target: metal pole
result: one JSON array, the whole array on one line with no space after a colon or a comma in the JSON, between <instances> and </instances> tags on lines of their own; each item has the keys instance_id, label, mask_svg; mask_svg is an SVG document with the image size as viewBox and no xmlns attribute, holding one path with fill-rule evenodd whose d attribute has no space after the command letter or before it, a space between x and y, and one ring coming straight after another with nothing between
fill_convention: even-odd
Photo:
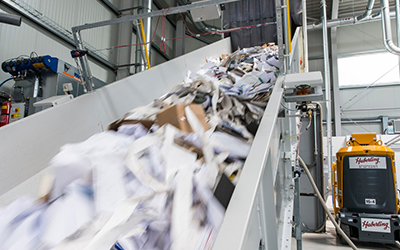
<instances>
[{"instance_id":1,"label":"metal pole","mask_svg":"<svg viewBox=\"0 0 400 250\"><path fill-rule=\"evenodd\" d=\"M331 35L330 40L331 44L331 59L332 89L333 99L332 97L333 103L333 116L335 120L334 126L335 136L341 136L341 112L340 97L340 93L338 79L338 55L337 32L337 28L333 27L330 31ZM332 5L332 19L337 19L339 10L339 0L333 0ZM329 178L331 174L329 171ZM329 28L329 22L328 25ZM331 180L331 178L328 179Z\"/></svg>"},{"instance_id":2,"label":"metal pole","mask_svg":"<svg viewBox=\"0 0 400 250\"><path fill-rule=\"evenodd\" d=\"M371 15L375 1L376 0L369 0L366 10L362 15L356 17L356 21L357 19L358 21L368 17Z\"/></svg>"},{"instance_id":3,"label":"metal pole","mask_svg":"<svg viewBox=\"0 0 400 250\"><path fill-rule=\"evenodd\" d=\"M353 17L349 17L338 19L334 19L327 21L328 27L328 28L341 27L364 23L372 22L381 20L381 15L372 15L371 17L365 18L361 20L355 20L357 19ZM314 23L312 24L307 25L307 29L312 30L321 29L323 24L319 23ZM397 14L394 12L390 12L389 15L390 18L394 18Z\"/></svg>"},{"instance_id":4,"label":"metal pole","mask_svg":"<svg viewBox=\"0 0 400 250\"><path fill-rule=\"evenodd\" d=\"M136 48L135 57L135 62L136 64L135 69L135 73L140 73L138 72L144 71L145 67L144 69L145 55L144 46L138 45L136 45L135 48ZM137 31L136 34L136 42L137 44L141 44L143 42L141 38L141 34L140 29L138 22L136 22Z\"/></svg>"},{"instance_id":5,"label":"metal pole","mask_svg":"<svg viewBox=\"0 0 400 250\"><path fill-rule=\"evenodd\" d=\"M136 45L135 48L136 48L135 57L135 61L137 65L135 68L135 73L138 73L145 70L145 55L144 46L140 45ZM141 44L143 41L143 39L141 37L141 29L138 21L133 22L135 23L137 28L136 37L136 42L137 44ZM143 0L139 0L138 2L138 6L139 8L137 11L138 14L142 14L144 12L143 8L144 6L144 2Z\"/></svg>"},{"instance_id":6,"label":"metal pole","mask_svg":"<svg viewBox=\"0 0 400 250\"><path fill-rule=\"evenodd\" d=\"M300 178L299 176L295 178L295 195L294 200L295 218L294 216L295 224L295 235L297 246L296 250L302 250L302 225L301 221L300 204Z\"/></svg>"},{"instance_id":7,"label":"metal pole","mask_svg":"<svg viewBox=\"0 0 400 250\"><path fill-rule=\"evenodd\" d=\"M284 72L287 74L288 74L290 70L289 49L289 42L290 44L289 37L288 20L287 9L288 7L285 0L282 0L285 2L282 4L283 12L283 18L284 26L283 24L284 29L285 41L285 51L284 56L286 64L286 67Z\"/></svg>"},{"instance_id":8,"label":"metal pole","mask_svg":"<svg viewBox=\"0 0 400 250\"><path fill-rule=\"evenodd\" d=\"M303 43L304 49L303 47L304 55L303 61L304 67L304 72L308 72L308 42L307 25L306 6L306 0L302 0L302 23L303 39Z\"/></svg>"},{"instance_id":9,"label":"metal pole","mask_svg":"<svg viewBox=\"0 0 400 250\"><path fill-rule=\"evenodd\" d=\"M20 26L21 24L22 18L20 16L9 14L4 13L0 13L0 23L4 23L16 26Z\"/></svg>"},{"instance_id":10,"label":"metal pole","mask_svg":"<svg viewBox=\"0 0 400 250\"><path fill-rule=\"evenodd\" d=\"M149 43L151 39L151 30L152 18L150 17L147 18L146 27L146 39ZM147 0L147 7L145 12L150 13L152 10L152 0ZM149 60L148 63L149 68L151 64L151 45L147 46L147 51Z\"/></svg>"},{"instance_id":11,"label":"metal pole","mask_svg":"<svg viewBox=\"0 0 400 250\"><path fill-rule=\"evenodd\" d=\"M277 39L278 45L279 51L278 49L279 61L279 68L280 74L285 74L284 65L285 58L284 57L283 38L282 18L282 7L281 0L277 0L275 1L276 9L276 19Z\"/></svg>"},{"instance_id":12,"label":"metal pole","mask_svg":"<svg viewBox=\"0 0 400 250\"><path fill-rule=\"evenodd\" d=\"M397 42L397 46L400 47L400 17L398 16L400 13L400 7L399 0L395 0L395 4L396 18L396 26ZM399 65L399 75L400 73L400 57L398 57Z\"/></svg>"},{"instance_id":13,"label":"metal pole","mask_svg":"<svg viewBox=\"0 0 400 250\"><path fill-rule=\"evenodd\" d=\"M383 40L385 48L391 53L395 54L396 55L400 55L400 47L397 46L393 44L392 38L391 27L389 11L389 1L387 0L381 0L381 8L382 28ZM398 18L399 13L397 8L396 11L396 18Z\"/></svg>"},{"instance_id":14,"label":"metal pole","mask_svg":"<svg viewBox=\"0 0 400 250\"><path fill-rule=\"evenodd\" d=\"M324 78L325 84L326 114L327 126L326 124L327 138L327 162L328 166L332 166L332 128L331 119L332 121L331 114L331 93L329 61L328 41L327 24L326 4L325 0L321 0L321 4L322 24L323 44L324 60Z\"/></svg>"},{"instance_id":15,"label":"metal pole","mask_svg":"<svg viewBox=\"0 0 400 250\"><path fill-rule=\"evenodd\" d=\"M84 55L79 58L81 64L83 76L84 76L86 82L86 88L89 92L92 91L93 91L94 84L93 83L92 76L89 65L87 55ZM79 31L75 31L77 32L73 32L75 42L76 42L77 49L81 50L85 50L85 49L83 45L81 36ZM85 80L81 78L82 82Z\"/></svg>"}]
</instances>

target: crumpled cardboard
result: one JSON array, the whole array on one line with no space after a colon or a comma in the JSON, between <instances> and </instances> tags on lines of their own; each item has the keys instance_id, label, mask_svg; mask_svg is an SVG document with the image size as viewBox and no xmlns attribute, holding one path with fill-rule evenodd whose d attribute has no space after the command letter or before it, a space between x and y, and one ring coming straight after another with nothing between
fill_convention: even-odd
<instances>
[{"instance_id":1,"label":"crumpled cardboard","mask_svg":"<svg viewBox=\"0 0 400 250\"><path fill-rule=\"evenodd\" d=\"M185 112L185 107L187 106L181 104L177 104L166 108L160 111L157 115L156 121L159 126L161 126L168 123L176 127L182 131L191 133L194 132L189 123L188 122ZM188 105L199 120L205 130L208 130L208 126L206 122L204 108L200 105L192 104Z\"/></svg>"}]
</instances>

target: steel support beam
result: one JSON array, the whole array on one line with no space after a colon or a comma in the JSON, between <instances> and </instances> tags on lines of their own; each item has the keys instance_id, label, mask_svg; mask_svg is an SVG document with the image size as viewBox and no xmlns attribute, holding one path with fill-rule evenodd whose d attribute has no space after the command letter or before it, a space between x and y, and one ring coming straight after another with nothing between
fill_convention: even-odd
<instances>
[{"instance_id":1,"label":"steel support beam","mask_svg":"<svg viewBox=\"0 0 400 250\"><path fill-rule=\"evenodd\" d=\"M185 52L185 43L184 39L177 39L179 40L175 40L175 57L177 57L183 55ZM176 37L180 37L184 36L185 32L184 20L182 19L181 19L177 21L176 32ZM185 16L182 17L185 18Z\"/></svg>"},{"instance_id":2,"label":"steel support beam","mask_svg":"<svg viewBox=\"0 0 400 250\"><path fill-rule=\"evenodd\" d=\"M145 13L118 18L109 20L92 23L82 25L73 27L72 28L73 33L84 30L89 29L106 26L110 25L117 24L129 21L133 21L150 17L155 17L165 15L165 10L154 11L149 13ZM199 8L210 5L225 3L234 2L239 0L211 0L207 1L196 2L188 5L174 7L169 9L167 15L182 13L194 9Z\"/></svg>"},{"instance_id":3,"label":"steel support beam","mask_svg":"<svg viewBox=\"0 0 400 250\"><path fill-rule=\"evenodd\" d=\"M121 16L121 11L113 5L110 1L106 0L99 0L106 8L116 16L119 17Z\"/></svg>"},{"instance_id":4,"label":"steel support beam","mask_svg":"<svg viewBox=\"0 0 400 250\"><path fill-rule=\"evenodd\" d=\"M304 60L304 72L308 72L309 71L308 54L308 43L307 24L307 16L306 0L302 0L302 23L303 41L303 53L306 58L302 59Z\"/></svg>"},{"instance_id":5,"label":"steel support beam","mask_svg":"<svg viewBox=\"0 0 400 250\"><path fill-rule=\"evenodd\" d=\"M284 71L286 74L290 72L290 61L289 56L290 52L289 48L290 40L289 28L288 15L287 7L288 8L290 7L286 5L286 1L284 0L282 0L283 2L281 6L281 7L283 11L283 24L284 38L285 48L284 53L285 63L285 71ZM280 71L283 72L283 70Z\"/></svg>"},{"instance_id":6,"label":"steel support beam","mask_svg":"<svg viewBox=\"0 0 400 250\"><path fill-rule=\"evenodd\" d=\"M126 22L118 24L118 40L117 44L132 44L132 33L131 31L133 26L133 22ZM115 52L117 52L117 56L116 65L126 65L131 63L132 47L128 46L129 47L120 48ZM131 75L130 67L118 67L117 70L116 81L126 77ZM129 8L134 6L134 0L125 0L120 3L120 8ZM109 0L102 0L107 2ZM131 15L131 13L125 15Z\"/></svg>"},{"instance_id":7,"label":"steel support beam","mask_svg":"<svg viewBox=\"0 0 400 250\"><path fill-rule=\"evenodd\" d=\"M328 32L327 21L326 2L325 0L321 0L321 7L322 29L323 42L324 62L324 73L325 89L326 111L326 119L328 122L326 127L327 145L327 165L330 167L332 163L332 127L331 123L332 119L331 114L332 109L331 108L331 93L330 74L329 55Z\"/></svg>"},{"instance_id":8,"label":"steel support beam","mask_svg":"<svg viewBox=\"0 0 400 250\"><path fill-rule=\"evenodd\" d=\"M84 46L82 46L82 40L81 36L80 31L84 30L89 29L111 25L131 21L147 18L166 15L164 10L160 10L156 11L123 17L104 21L72 27L72 31L77 48L79 49ZM168 9L167 15L175 14L185 12L196 8L200 8L206 6L214 4L218 4L239 1L237 0L212 0L206 1L198 2L188 5L176 7ZM86 79L90 80L92 78L88 61L86 56L82 56L84 57L80 58L82 65L83 73Z\"/></svg>"},{"instance_id":9,"label":"steel support beam","mask_svg":"<svg viewBox=\"0 0 400 250\"><path fill-rule=\"evenodd\" d=\"M151 32L152 23L152 19L153 18L149 17L144 20L145 30L146 41L150 41L152 33ZM146 8L143 10L148 13L152 12L153 8L152 7L152 0L145 0ZM144 46L147 47L148 59L148 67L151 67L151 47L149 44L148 46Z\"/></svg>"},{"instance_id":10,"label":"steel support beam","mask_svg":"<svg viewBox=\"0 0 400 250\"><path fill-rule=\"evenodd\" d=\"M145 55L144 46L136 45L135 48L135 61L137 65L135 68L135 73L138 73L145 70L145 61L146 63ZM136 44L140 44L144 42L143 41L140 25L138 21L135 21L136 25L135 26L137 31L136 34ZM142 8L138 9L137 14L145 13L144 12L144 0L138 0L138 6Z\"/></svg>"},{"instance_id":11,"label":"steel support beam","mask_svg":"<svg viewBox=\"0 0 400 250\"><path fill-rule=\"evenodd\" d=\"M277 39L279 51L278 53L279 59L279 66L280 72L281 74L285 74L285 60L284 55L283 38L283 34L282 15L282 5L281 0L277 0L275 1L276 11L276 19Z\"/></svg>"},{"instance_id":12,"label":"steel support beam","mask_svg":"<svg viewBox=\"0 0 400 250\"><path fill-rule=\"evenodd\" d=\"M334 126L335 136L341 136L341 122L340 99L340 95L338 77L338 59L337 50L338 52L337 43L337 28L333 27L330 31L331 31L331 43L330 41L331 49L331 59L332 77L333 95L334 121ZM337 19L339 10L339 0L332 0L332 19Z\"/></svg>"}]
</instances>

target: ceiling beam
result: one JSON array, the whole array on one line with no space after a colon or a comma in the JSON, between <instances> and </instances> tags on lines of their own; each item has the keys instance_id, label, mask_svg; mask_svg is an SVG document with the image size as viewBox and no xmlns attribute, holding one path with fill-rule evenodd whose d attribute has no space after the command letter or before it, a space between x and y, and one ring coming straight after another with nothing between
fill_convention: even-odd
<instances>
[{"instance_id":1,"label":"ceiling beam","mask_svg":"<svg viewBox=\"0 0 400 250\"><path fill-rule=\"evenodd\" d=\"M121 11L114 5L108 0L99 0L107 10L108 10L116 16L119 17L121 16Z\"/></svg>"}]
</instances>

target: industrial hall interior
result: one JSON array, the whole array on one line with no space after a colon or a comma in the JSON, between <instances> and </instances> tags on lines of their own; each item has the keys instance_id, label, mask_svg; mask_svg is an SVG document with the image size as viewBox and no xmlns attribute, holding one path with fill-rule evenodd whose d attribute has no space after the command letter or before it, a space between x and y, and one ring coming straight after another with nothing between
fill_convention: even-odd
<instances>
[{"instance_id":1,"label":"industrial hall interior","mask_svg":"<svg viewBox=\"0 0 400 250\"><path fill-rule=\"evenodd\" d=\"M0 0L0 250L263 250L400 249L399 169L400 149L400 0L66 0Z\"/></svg>"}]
</instances>

